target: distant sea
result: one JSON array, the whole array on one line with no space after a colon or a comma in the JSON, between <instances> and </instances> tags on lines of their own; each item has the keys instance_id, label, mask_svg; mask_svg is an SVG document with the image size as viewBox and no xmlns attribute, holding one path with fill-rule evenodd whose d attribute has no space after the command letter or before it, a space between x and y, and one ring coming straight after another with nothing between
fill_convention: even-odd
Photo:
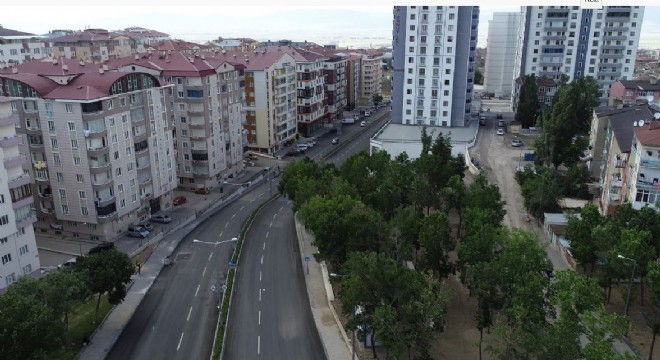
<instances>
[{"instance_id":1,"label":"distant sea","mask_svg":"<svg viewBox=\"0 0 660 360\"><path fill-rule=\"evenodd\" d=\"M335 45L339 48L347 48L351 49L366 48L392 47L392 40L391 36L365 36L329 35L313 36L309 36L301 38L295 37L275 36L271 37L259 36L237 35L231 36L225 34L224 38L250 37L259 41L268 41L266 40L276 41L284 39L294 41L304 41L313 42L322 45ZM212 39L195 39L189 38L184 40L201 43L205 43Z\"/></svg>"}]
</instances>

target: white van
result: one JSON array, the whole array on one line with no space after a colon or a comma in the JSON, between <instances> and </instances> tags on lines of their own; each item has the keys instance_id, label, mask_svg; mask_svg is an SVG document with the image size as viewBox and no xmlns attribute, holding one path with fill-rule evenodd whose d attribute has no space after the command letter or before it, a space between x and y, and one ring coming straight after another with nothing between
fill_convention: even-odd
<instances>
[{"instance_id":1,"label":"white van","mask_svg":"<svg viewBox=\"0 0 660 360\"><path fill-rule=\"evenodd\" d=\"M300 143L294 146L294 149L298 150L302 152L306 152L308 148L308 145Z\"/></svg>"}]
</instances>

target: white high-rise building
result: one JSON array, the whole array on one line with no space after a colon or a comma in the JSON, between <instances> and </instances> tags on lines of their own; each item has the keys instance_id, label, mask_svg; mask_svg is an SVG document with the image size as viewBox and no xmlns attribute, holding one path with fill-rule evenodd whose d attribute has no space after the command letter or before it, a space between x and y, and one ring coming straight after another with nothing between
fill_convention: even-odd
<instances>
[{"instance_id":1,"label":"white high-rise building","mask_svg":"<svg viewBox=\"0 0 660 360\"><path fill-rule=\"evenodd\" d=\"M495 97L506 96L510 96L512 89L513 68L511 65L515 60L517 42L520 23L520 13L510 12L499 12L493 14L493 20L489 21L488 40L486 51L484 82L484 87L487 93L494 93Z\"/></svg>"},{"instance_id":2,"label":"white high-rise building","mask_svg":"<svg viewBox=\"0 0 660 360\"><path fill-rule=\"evenodd\" d=\"M563 73L569 77L569 81L584 76L592 76L597 80L601 93L601 101L606 104L609 87L615 81L632 79L644 12L644 8L639 6L611 6L600 9L582 9L577 6L536 6L521 8L519 39L516 57L513 82L517 77L534 73L538 76L546 75L558 80Z\"/></svg>"},{"instance_id":3,"label":"white high-rise building","mask_svg":"<svg viewBox=\"0 0 660 360\"><path fill-rule=\"evenodd\" d=\"M19 121L19 117L13 109L13 103L11 98L0 96L0 157L4 166L0 166L0 216L0 292L23 275L29 275L38 272L40 268L39 257L32 224L36 221L29 175L22 168L22 164L26 162L26 156L20 153L19 146L24 139L17 135L15 129Z\"/></svg>"},{"instance_id":4,"label":"white high-rise building","mask_svg":"<svg viewBox=\"0 0 660 360\"><path fill-rule=\"evenodd\" d=\"M396 6L394 10L392 104L392 123L449 127L456 126L465 126L470 116L476 53L477 29L479 18L479 7L465 6Z\"/></svg>"}]
</instances>

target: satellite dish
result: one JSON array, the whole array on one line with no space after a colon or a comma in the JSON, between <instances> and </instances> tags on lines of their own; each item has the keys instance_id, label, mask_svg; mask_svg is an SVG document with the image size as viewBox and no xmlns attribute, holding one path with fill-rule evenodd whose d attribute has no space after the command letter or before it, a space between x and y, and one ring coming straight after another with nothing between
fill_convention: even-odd
<instances>
[{"instance_id":1,"label":"satellite dish","mask_svg":"<svg viewBox=\"0 0 660 360\"><path fill-rule=\"evenodd\" d=\"M641 119L640 121L636 121L634 122L634 126L641 126L643 125L643 121Z\"/></svg>"},{"instance_id":2,"label":"satellite dish","mask_svg":"<svg viewBox=\"0 0 660 360\"><path fill-rule=\"evenodd\" d=\"M647 101L648 103L652 103L654 99L654 97L652 96L647 96Z\"/></svg>"},{"instance_id":3,"label":"satellite dish","mask_svg":"<svg viewBox=\"0 0 660 360\"><path fill-rule=\"evenodd\" d=\"M656 113L653 115L655 120L660 120L660 113Z\"/></svg>"}]
</instances>

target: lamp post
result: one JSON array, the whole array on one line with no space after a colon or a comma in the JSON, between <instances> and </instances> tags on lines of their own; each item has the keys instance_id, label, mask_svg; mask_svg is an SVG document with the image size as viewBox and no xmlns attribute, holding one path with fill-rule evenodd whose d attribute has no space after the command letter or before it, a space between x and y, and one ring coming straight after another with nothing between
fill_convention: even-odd
<instances>
[{"instance_id":1,"label":"lamp post","mask_svg":"<svg viewBox=\"0 0 660 360\"><path fill-rule=\"evenodd\" d=\"M637 263L634 259L628 258L620 254L616 255L619 259L631 261L633 264L631 276L629 282L629 287L626 301L624 311L624 316L627 316L629 307L630 297L632 290L632 284L634 276Z\"/></svg>"}]
</instances>

